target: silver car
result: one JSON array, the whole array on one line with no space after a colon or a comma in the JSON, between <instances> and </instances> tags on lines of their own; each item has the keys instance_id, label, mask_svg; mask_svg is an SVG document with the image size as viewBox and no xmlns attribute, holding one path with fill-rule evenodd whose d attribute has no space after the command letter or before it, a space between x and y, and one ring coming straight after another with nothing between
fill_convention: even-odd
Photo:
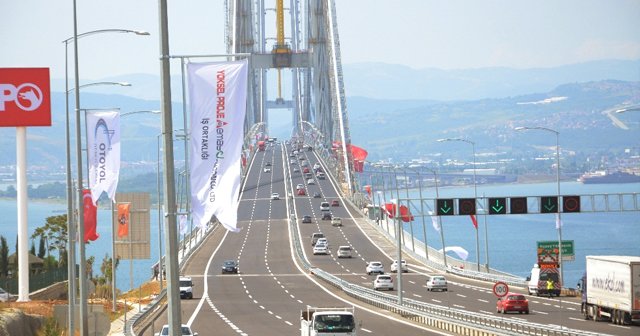
<instances>
[{"instance_id":1,"label":"silver car","mask_svg":"<svg viewBox=\"0 0 640 336\"><path fill-rule=\"evenodd\" d=\"M374 290L378 290L382 289L393 290L394 288L393 280L391 276L389 275L377 275L377 276L373 283Z\"/></svg>"},{"instance_id":2,"label":"silver car","mask_svg":"<svg viewBox=\"0 0 640 336\"><path fill-rule=\"evenodd\" d=\"M371 261L373 262L369 262L366 267L366 273L369 275L374 274L372 273L384 274L384 268L382 263L378 261Z\"/></svg>"},{"instance_id":3,"label":"silver car","mask_svg":"<svg viewBox=\"0 0 640 336\"><path fill-rule=\"evenodd\" d=\"M430 277L429 275L426 283L426 287L428 291L438 290L443 291L448 291L446 278L444 276L438 275L431 275Z\"/></svg>"}]
</instances>

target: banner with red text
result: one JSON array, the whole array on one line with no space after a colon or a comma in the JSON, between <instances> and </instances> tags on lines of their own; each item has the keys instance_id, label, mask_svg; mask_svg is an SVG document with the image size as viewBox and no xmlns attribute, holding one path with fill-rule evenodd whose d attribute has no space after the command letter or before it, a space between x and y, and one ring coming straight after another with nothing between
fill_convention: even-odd
<instances>
[{"instance_id":1,"label":"banner with red text","mask_svg":"<svg viewBox=\"0 0 640 336\"><path fill-rule=\"evenodd\" d=\"M86 125L89 174L89 186L91 190L93 203L95 204L104 191L106 192L111 200L115 202L115 195L119 179L120 159L120 116L118 111L90 110L86 110Z\"/></svg>"},{"instance_id":2,"label":"banner with red text","mask_svg":"<svg viewBox=\"0 0 640 336\"><path fill-rule=\"evenodd\" d=\"M230 231L238 232L237 219L238 198L240 189L241 157L244 134L244 123L246 108L247 92L248 60L241 61L208 63L188 63L189 96L191 105L190 138L190 175L193 221L202 228L215 216Z\"/></svg>"}]
</instances>

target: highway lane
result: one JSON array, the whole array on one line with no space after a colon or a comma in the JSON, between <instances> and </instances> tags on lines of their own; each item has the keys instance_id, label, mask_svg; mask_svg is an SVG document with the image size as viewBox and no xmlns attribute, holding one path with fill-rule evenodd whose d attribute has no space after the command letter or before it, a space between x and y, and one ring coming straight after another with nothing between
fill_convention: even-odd
<instances>
[{"instance_id":1,"label":"highway lane","mask_svg":"<svg viewBox=\"0 0 640 336\"><path fill-rule=\"evenodd\" d=\"M589 325L590 321L584 321L580 313L579 298L551 298L527 296L530 302L530 315L511 314L505 315L497 314L495 306L496 298L491 291L493 284L447 275L449 282L449 292L427 292L425 284L427 274L438 273L425 267L412 268L413 272L403 276L403 293L405 298L410 298L424 302L516 320L520 319L538 323L615 334L634 333L634 327L600 323L596 325ZM314 225L300 224L302 235L309 235L313 232L322 232L328 237L331 256L311 256L314 265L354 283L371 288L374 277L364 274L364 265L360 261L382 261L388 273L391 262L391 258L395 258L395 249L389 254L382 253L354 224L346 210L341 207L331 209L334 214L343 218L344 227L340 228L331 227L328 221L315 220ZM342 245L346 241L358 252L354 256L358 262L337 259L334 252L338 245ZM334 187L329 180L318 180L318 186L323 192L324 198L328 199L337 194ZM312 203L311 213L315 216L320 216L319 203ZM312 166L318 159L309 152L305 154ZM312 255L310 244L306 248L307 255ZM515 288L511 291L527 294L521 289ZM296 204L302 204L296 199ZM390 293L396 295L396 290Z\"/></svg>"},{"instance_id":2,"label":"highway lane","mask_svg":"<svg viewBox=\"0 0 640 336\"><path fill-rule=\"evenodd\" d=\"M209 330L221 335L249 334L279 333L288 334L297 333L299 326L299 312L306 304L324 306L343 306L347 305L317 287L307 273L303 274L291 258L288 228L284 219L292 210L300 219L306 212L319 216L319 204L321 200L294 195L295 209L286 209L284 200L270 201L271 192L278 192L284 198L302 178L294 175L285 187L285 167L282 160L283 153L276 147L256 155L251 165L247 182L244 187L238 215L243 230L239 233L228 233L222 239L222 233L216 232L190 262L185 272L193 277L196 284L194 300L182 300L183 322L191 319L194 329L204 336ZM365 260L381 260L388 267L390 260L362 232L348 214L341 201L341 206L331 210L345 220L345 226L341 228L331 227L328 221L317 220L314 224L299 224L307 256L312 263L348 280L369 287L374 277L364 275ZM429 293L424 288L424 276L419 273L413 272L405 275L405 296L429 302L472 311L484 311L492 314L495 309L495 298L489 294L491 285L448 276L451 292ZM364 321L363 334L417 334L416 329L399 322L389 322L377 315L358 309L356 318ZM328 234L333 254L338 245L352 245L355 249L353 259L335 259L330 256L312 256L307 235L319 229ZM227 259L239 260L241 275L220 275L220 265ZM337 191L321 179L317 185L307 187L311 194L319 189L327 199L337 198ZM272 163L271 173L264 173L263 168L267 161ZM207 279L208 299L200 301ZM312 152L305 152L311 164L313 159ZM524 315L511 315L507 318L520 318ZM594 323L582 321L581 329L586 329L584 323ZM607 333L624 334L610 331L608 326ZM204 270L208 265L209 269L205 276ZM158 321L156 330L163 322ZM560 324L549 319L551 324ZM431 334L419 330L420 334ZM557 309L551 305L548 310Z\"/></svg>"},{"instance_id":3,"label":"highway lane","mask_svg":"<svg viewBox=\"0 0 640 336\"><path fill-rule=\"evenodd\" d=\"M182 300L183 322L189 317L193 328L202 335L213 334L221 335L292 334L299 333L299 313L307 304L318 306L345 306L349 305L320 288L309 274L305 274L293 261L286 218L287 214L284 200L272 200L265 195L285 187L277 185L284 180L278 174L278 164L274 162L269 184L263 183L264 176L269 174L252 166L250 174L258 174L252 187L248 182L240 204L239 219L243 230L238 233L229 233L218 239L210 238L191 261L184 273L193 277L196 283L195 296L201 300ZM402 334L417 334L434 335L439 333L426 332L424 328L399 320L383 318L388 312L374 313L358 309L355 317L363 322L362 334L388 335L399 330ZM220 265L227 259L236 259L240 266L240 275L220 275ZM157 321L156 330L164 321ZM256 156L255 161L261 162L260 156Z\"/></svg>"}]
</instances>

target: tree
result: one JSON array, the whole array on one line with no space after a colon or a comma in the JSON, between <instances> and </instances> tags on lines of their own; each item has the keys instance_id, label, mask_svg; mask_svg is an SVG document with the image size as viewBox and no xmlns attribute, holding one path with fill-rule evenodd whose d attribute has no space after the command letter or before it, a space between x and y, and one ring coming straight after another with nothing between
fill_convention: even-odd
<instances>
[{"instance_id":1,"label":"tree","mask_svg":"<svg viewBox=\"0 0 640 336\"><path fill-rule=\"evenodd\" d=\"M4 236L0 236L0 277L4 277L8 276L9 264L8 259L9 251L7 241L5 237Z\"/></svg>"},{"instance_id":2,"label":"tree","mask_svg":"<svg viewBox=\"0 0 640 336\"><path fill-rule=\"evenodd\" d=\"M50 251L58 250L61 256L65 250L66 251L68 239L68 235L67 214L47 217L45 225L41 227L36 228L31 236L32 238L39 237L46 240L44 241L48 244L47 251L52 252Z\"/></svg>"},{"instance_id":3,"label":"tree","mask_svg":"<svg viewBox=\"0 0 640 336\"><path fill-rule=\"evenodd\" d=\"M112 265L113 259L107 254L106 253L101 265L100 270L104 277L105 282L109 284L113 283L112 282L113 277L112 272ZM115 267L117 268L119 264L119 260L120 259L116 258L115 263Z\"/></svg>"},{"instance_id":4,"label":"tree","mask_svg":"<svg viewBox=\"0 0 640 336\"><path fill-rule=\"evenodd\" d=\"M45 257L46 253L45 242L45 238L41 236L40 238L38 252L37 256L42 259L43 258Z\"/></svg>"},{"instance_id":5,"label":"tree","mask_svg":"<svg viewBox=\"0 0 640 336\"><path fill-rule=\"evenodd\" d=\"M36 253L35 245L33 239L31 241L31 246L29 252L31 255L35 255Z\"/></svg>"}]
</instances>

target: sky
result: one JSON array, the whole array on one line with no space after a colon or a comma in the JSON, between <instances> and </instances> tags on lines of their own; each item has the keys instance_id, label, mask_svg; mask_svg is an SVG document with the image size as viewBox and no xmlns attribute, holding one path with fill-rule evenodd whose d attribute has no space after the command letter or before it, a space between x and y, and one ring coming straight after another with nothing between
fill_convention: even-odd
<instances>
[{"instance_id":1,"label":"sky","mask_svg":"<svg viewBox=\"0 0 640 336\"><path fill-rule=\"evenodd\" d=\"M406 0L402 1L376 0L335 0L337 11L343 64L374 62L405 65L414 68L462 69L488 67L532 68L556 66L605 59L640 60L640 0ZM158 0L135 0L87 1L77 0L78 33L111 28L149 31L150 37L127 34L104 34L88 36L79 40L79 59L80 77L87 80L136 73L159 74ZM0 67L51 67L51 78L63 80L65 72L65 45L62 41L73 36L73 1L25 0L0 0ZM168 1L170 50L171 55L224 54L224 0L190 0L186 1ZM73 44L68 44L69 64L72 70ZM179 62L173 61L171 73L179 73ZM266 0L266 7L274 7L274 0Z\"/></svg>"}]
</instances>

